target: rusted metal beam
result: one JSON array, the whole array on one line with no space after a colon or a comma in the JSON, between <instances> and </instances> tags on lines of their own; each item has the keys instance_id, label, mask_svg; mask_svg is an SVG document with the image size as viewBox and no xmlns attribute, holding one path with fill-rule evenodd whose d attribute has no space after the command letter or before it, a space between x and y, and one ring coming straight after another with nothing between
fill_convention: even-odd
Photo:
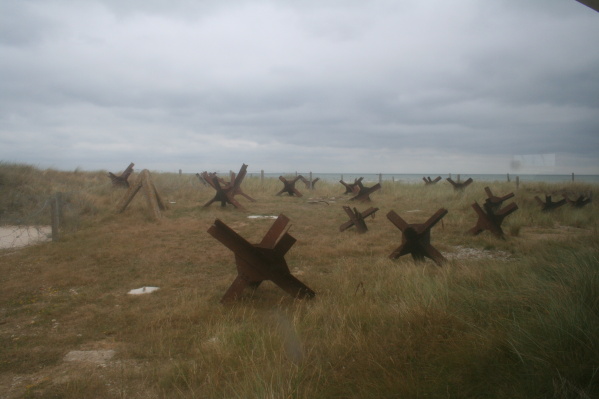
<instances>
[{"instance_id":1,"label":"rusted metal beam","mask_svg":"<svg viewBox=\"0 0 599 399\"><path fill-rule=\"evenodd\" d=\"M226 182L222 187L221 182L217 176L210 176L208 181L212 187L217 191L214 197L203 205L203 207L207 207L215 202L220 202L222 207L226 207L227 204L231 204L236 208L243 210L245 209L234 197L232 190L232 186Z\"/></svg>"},{"instance_id":2,"label":"rusted metal beam","mask_svg":"<svg viewBox=\"0 0 599 399\"><path fill-rule=\"evenodd\" d=\"M396 259L404 255L411 254L415 261L424 261L425 257L433 260L439 266L446 262L446 258L435 248L430 244L430 231L434 225L438 223L448 212L445 208L441 208L423 224L409 224L396 213L392 210L387 214L387 218L398 228L402 231L402 240L401 244L397 249L393 251L389 257L392 259Z\"/></svg>"},{"instance_id":3,"label":"rusted metal beam","mask_svg":"<svg viewBox=\"0 0 599 399\"><path fill-rule=\"evenodd\" d=\"M474 179L470 178L463 182L456 182L450 178L445 179L453 186L454 190L458 191L462 191L463 190L469 185L474 181L472 180Z\"/></svg>"},{"instance_id":4,"label":"rusted metal beam","mask_svg":"<svg viewBox=\"0 0 599 399\"><path fill-rule=\"evenodd\" d=\"M490 207L486 207L484 211L476 201L472 206L478 216L477 224L467 232L476 236L485 230L488 230L497 237L503 239L505 238L501 225L505 217L516 211L518 207L514 202L499 211L492 210L494 209Z\"/></svg>"},{"instance_id":5,"label":"rusted metal beam","mask_svg":"<svg viewBox=\"0 0 599 399\"><path fill-rule=\"evenodd\" d=\"M312 298L316 293L292 275L284 258L286 254L297 240L285 231L289 220L286 216L281 214L273 224L260 243L256 245L251 244L220 220L216 219L213 225L207 230L210 234L233 252L234 252L238 275L221 300L224 303L238 299L245 288L249 286L256 288L260 285L262 281L269 280L273 282L286 292L295 298Z\"/></svg>"},{"instance_id":6,"label":"rusted metal beam","mask_svg":"<svg viewBox=\"0 0 599 399\"><path fill-rule=\"evenodd\" d=\"M580 195L577 199L573 200L572 200L567 196L564 195L564 197L568 203L572 206L576 208L581 208L588 204L592 202L592 200L590 197L586 197L586 198L582 195Z\"/></svg>"},{"instance_id":7,"label":"rusted metal beam","mask_svg":"<svg viewBox=\"0 0 599 399\"><path fill-rule=\"evenodd\" d=\"M362 185L361 181L363 180L363 177L359 177L361 178L354 179L354 183L346 183L342 180L338 181L344 186L346 190L343 194L357 194L360 190L360 186Z\"/></svg>"},{"instance_id":8,"label":"rusted metal beam","mask_svg":"<svg viewBox=\"0 0 599 399\"><path fill-rule=\"evenodd\" d=\"M128 177L131 175L133 171L134 163L130 163L130 164L121 175L118 176L110 172L108 172L108 176L111 180L114 186L129 187Z\"/></svg>"},{"instance_id":9,"label":"rusted metal beam","mask_svg":"<svg viewBox=\"0 0 599 399\"><path fill-rule=\"evenodd\" d=\"M228 182L221 178L215 173L201 172L203 173L199 176L217 191L214 197L203 206L206 207L215 202L221 202L221 207L225 207L228 203L239 209L246 209L233 197L240 194L252 202L256 200L244 193L241 188L241 184L246 175L248 165L242 164L239 173L230 172L230 181Z\"/></svg>"},{"instance_id":10,"label":"rusted metal beam","mask_svg":"<svg viewBox=\"0 0 599 399\"><path fill-rule=\"evenodd\" d=\"M320 180L319 178L316 178L310 181L310 180L305 178L302 176L300 176L300 180L305 184L306 189L314 189L315 187L316 182Z\"/></svg>"},{"instance_id":11,"label":"rusted metal beam","mask_svg":"<svg viewBox=\"0 0 599 399\"><path fill-rule=\"evenodd\" d=\"M241 195L247 199L251 202L255 202L257 201L242 191L241 187L241 183L242 183L247 173L247 169L248 165L244 164L243 163L238 174L233 173L235 172L231 172L232 192L233 196L237 195Z\"/></svg>"},{"instance_id":12,"label":"rusted metal beam","mask_svg":"<svg viewBox=\"0 0 599 399\"><path fill-rule=\"evenodd\" d=\"M280 181L283 182L284 186L276 195L279 196L283 194L284 193L288 193L290 197L296 195L294 196L302 197L302 195L295 187L296 182L301 179L304 177L300 175L296 177L293 180L289 181L281 175L279 178Z\"/></svg>"},{"instance_id":13,"label":"rusted metal beam","mask_svg":"<svg viewBox=\"0 0 599 399\"><path fill-rule=\"evenodd\" d=\"M201 183L205 186L211 185L200 173L196 173L196 175Z\"/></svg>"},{"instance_id":14,"label":"rusted metal beam","mask_svg":"<svg viewBox=\"0 0 599 399\"><path fill-rule=\"evenodd\" d=\"M342 206L347 215L349 216L350 220L342 224L339 229L341 233L354 225L359 233L364 233L368 230L365 221L365 217L371 216L374 218L376 212L380 209L372 207L361 213L355 208L351 209L351 208L347 206Z\"/></svg>"},{"instance_id":15,"label":"rusted metal beam","mask_svg":"<svg viewBox=\"0 0 599 399\"><path fill-rule=\"evenodd\" d=\"M510 193L504 196L500 197L494 195L489 187L485 187L484 189L488 197L485 201L484 208L489 212L494 212L500 209L504 201L513 197L514 197L514 193Z\"/></svg>"},{"instance_id":16,"label":"rusted metal beam","mask_svg":"<svg viewBox=\"0 0 599 399\"><path fill-rule=\"evenodd\" d=\"M350 198L350 201L371 202L370 195L371 194L380 189L381 189L381 186L379 182L375 185L371 187L367 187L363 186L360 182L359 186L360 188L358 194L354 197Z\"/></svg>"},{"instance_id":17,"label":"rusted metal beam","mask_svg":"<svg viewBox=\"0 0 599 399\"><path fill-rule=\"evenodd\" d=\"M428 177L424 177L422 178L424 181L426 186L427 185L431 185L435 184L442 179L441 176L437 176L433 181L429 175Z\"/></svg>"},{"instance_id":18,"label":"rusted metal beam","mask_svg":"<svg viewBox=\"0 0 599 399\"><path fill-rule=\"evenodd\" d=\"M556 202L552 201L552 196L548 195L545 195L545 201L543 201L537 196L534 197L537 202L541 207L541 211L544 212L548 212L558 208L566 203L566 199L564 198L561 200Z\"/></svg>"}]
</instances>

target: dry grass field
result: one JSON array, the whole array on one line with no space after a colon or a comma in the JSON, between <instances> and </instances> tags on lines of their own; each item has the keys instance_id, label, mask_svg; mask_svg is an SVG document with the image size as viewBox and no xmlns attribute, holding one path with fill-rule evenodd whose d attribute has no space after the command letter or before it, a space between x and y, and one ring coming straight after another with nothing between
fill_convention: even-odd
<instances>
[{"instance_id":1,"label":"dry grass field","mask_svg":"<svg viewBox=\"0 0 599 399\"><path fill-rule=\"evenodd\" d=\"M126 190L113 187L105 172L39 170L27 165L0 164L0 220L1 224L48 225L50 219L47 199L60 190L65 200L61 240L27 247L0 250L0 398L519 398L599 398L599 213L594 203L579 209L566 205L551 213L542 213L533 196L597 195L597 186L575 183L552 184L536 183L491 183L475 182L460 193L444 181L430 187L384 182L382 189L371 195L372 203L350 203L341 183L318 182L312 192L297 184L304 197L274 196L283 186L278 180L246 177L241 188L257 202L236 197L248 210L201 206L214 196L214 190L190 175L151 173L154 184L169 207L160 220L153 221L141 192L121 215L115 209ZM312 300L296 300L269 281L254 290L247 289L236 303L224 305L219 301L237 274L233 253L206 232L217 217L253 244L259 242L274 220L247 217L285 214L291 221L290 234L298 240L285 257L292 274L317 293ZM391 209L410 223L422 223L443 206L450 212L432 229L431 242L449 261L440 268L431 261L416 262L408 255L392 261L388 255L401 244L401 233L385 216ZM485 185L501 196L513 192L519 209L504 220L505 241L485 232L477 236L465 234L478 220L470 204L485 201ZM353 227L341 233L338 227L348 219L341 206L349 204L362 211L373 205L381 209L367 221L369 231L359 235ZM129 295L129 290L153 286L161 289L145 295Z\"/></svg>"}]
</instances>

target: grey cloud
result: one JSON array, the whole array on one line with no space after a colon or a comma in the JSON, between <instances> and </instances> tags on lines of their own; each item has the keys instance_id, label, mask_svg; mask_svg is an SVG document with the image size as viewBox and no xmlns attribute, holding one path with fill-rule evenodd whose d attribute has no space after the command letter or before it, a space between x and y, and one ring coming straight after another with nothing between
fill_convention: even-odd
<instances>
[{"instance_id":1,"label":"grey cloud","mask_svg":"<svg viewBox=\"0 0 599 399\"><path fill-rule=\"evenodd\" d=\"M596 135L599 124L599 54L597 16L579 4L522 2L392 2L284 2L86 1L75 4L66 1L28 2L26 8L10 2L10 15L21 15L22 28L0 44L0 136L42 134L39 144L52 149L43 155L50 163L53 151L62 153L54 159L102 165L102 159L128 158L141 150L146 158L164 166L177 159L193 161L195 153L213 163L220 157L264 161L266 153L276 164L311 161L329 165L326 153L334 153L339 164L351 164L346 159L361 151L378 157L381 166L393 159L384 152L392 148L425 155L430 150L474 160L480 155L499 157L520 153L565 151L589 158L599 157ZM3 142L15 151L0 151L0 157L13 156L26 146L19 137ZM19 157L32 159L35 149L26 149ZM312 158L287 152L297 150L312 153Z\"/></svg>"}]
</instances>

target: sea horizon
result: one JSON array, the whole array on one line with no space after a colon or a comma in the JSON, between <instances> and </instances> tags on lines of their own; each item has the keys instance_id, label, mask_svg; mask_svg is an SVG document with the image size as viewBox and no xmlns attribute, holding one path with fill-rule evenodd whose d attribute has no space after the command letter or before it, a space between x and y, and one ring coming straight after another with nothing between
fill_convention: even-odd
<instances>
[{"instance_id":1,"label":"sea horizon","mask_svg":"<svg viewBox=\"0 0 599 399\"><path fill-rule=\"evenodd\" d=\"M599 175L587 174L517 174L513 173L495 174L448 174L450 173L436 174L400 173L332 173L302 172L298 171L296 172L264 172L264 178L278 178L279 176L290 177L301 175L307 179L312 175L312 179L319 179L325 181L333 181L337 182L341 180L347 183L351 183L356 179L362 177L364 182L392 181L400 183L423 183L423 178L428 177L434 180L439 175L443 181L449 178L455 181L464 181L471 178L475 181L480 181L491 182L498 181L505 182L510 181L515 183L517 179L521 182L546 182L550 183L561 182L570 182L599 183ZM251 177L261 177L262 171L253 171L246 174Z\"/></svg>"}]
</instances>

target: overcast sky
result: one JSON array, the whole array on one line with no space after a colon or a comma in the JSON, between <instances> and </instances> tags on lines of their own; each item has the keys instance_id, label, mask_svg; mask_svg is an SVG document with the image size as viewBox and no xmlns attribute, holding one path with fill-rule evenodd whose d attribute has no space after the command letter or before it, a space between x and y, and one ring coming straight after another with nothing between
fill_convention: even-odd
<instances>
[{"instance_id":1,"label":"overcast sky","mask_svg":"<svg viewBox=\"0 0 599 399\"><path fill-rule=\"evenodd\" d=\"M344 173L599 173L599 13L573 0L359 0L239 0L0 0L0 161L32 164L43 168L121 171L132 161L138 169L193 172L238 170L242 163L249 164L249 171L283 172L304 171Z\"/></svg>"}]
</instances>

